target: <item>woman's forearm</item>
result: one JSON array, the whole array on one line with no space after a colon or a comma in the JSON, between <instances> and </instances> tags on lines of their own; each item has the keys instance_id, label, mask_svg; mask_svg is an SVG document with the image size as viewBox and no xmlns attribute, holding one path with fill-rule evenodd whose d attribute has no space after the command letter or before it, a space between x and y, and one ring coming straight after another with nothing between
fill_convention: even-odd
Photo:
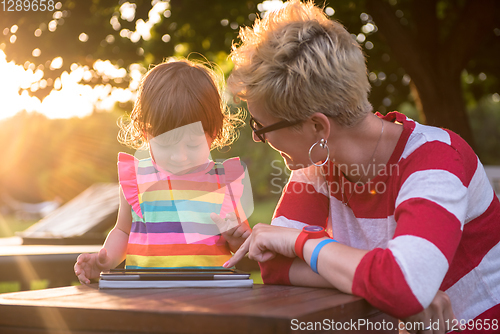
<instances>
[{"instance_id":1,"label":"woman's forearm","mask_svg":"<svg viewBox=\"0 0 500 334\"><path fill-rule=\"evenodd\" d=\"M290 268L289 272L289 276L290 284L297 286L321 287L328 288L334 287L326 279L319 275L313 272L307 263L296 257Z\"/></svg>"},{"instance_id":2,"label":"woman's forearm","mask_svg":"<svg viewBox=\"0 0 500 334\"><path fill-rule=\"evenodd\" d=\"M361 260L368 251L353 248L336 242L325 245L321 250L318 257L317 268L320 275L315 274L310 267L310 262L312 254L315 248L320 242L326 238L314 239L309 240L305 243L303 252L307 265L299 259L295 261L290 270L290 280L293 285L305 285L323 287L329 287L333 286L343 292L352 294L352 286L355 272L357 267Z\"/></svg>"}]
</instances>

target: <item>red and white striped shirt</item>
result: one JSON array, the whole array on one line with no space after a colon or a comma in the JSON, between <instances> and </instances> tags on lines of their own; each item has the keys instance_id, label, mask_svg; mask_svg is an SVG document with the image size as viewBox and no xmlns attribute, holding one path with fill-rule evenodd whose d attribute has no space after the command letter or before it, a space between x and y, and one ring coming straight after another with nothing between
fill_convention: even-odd
<instances>
[{"instance_id":1,"label":"red and white striped shirt","mask_svg":"<svg viewBox=\"0 0 500 334\"><path fill-rule=\"evenodd\" d=\"M448 130L422 125L395 111L386 116L378 115L386 120L403 124L403 131L396 147L384 170L367 184L355 186L345 178L333 162L326 169L313 166L293 171L274 214L272 225L300 228L308 224L324 226L332 237L341 243L360 249L369 250L356 269L352 289L353 293L363 297L376 307L401 319L417 313L428 307L439 289L449 294L456 319L500 319L500 204L490 184L480 161L468 144L456 134ZM260 264L265 284L290 284L288 273L293 260L279 255L275 260ZM367 171L359 170L360 175Z\"/></svg>"}]
</instances>

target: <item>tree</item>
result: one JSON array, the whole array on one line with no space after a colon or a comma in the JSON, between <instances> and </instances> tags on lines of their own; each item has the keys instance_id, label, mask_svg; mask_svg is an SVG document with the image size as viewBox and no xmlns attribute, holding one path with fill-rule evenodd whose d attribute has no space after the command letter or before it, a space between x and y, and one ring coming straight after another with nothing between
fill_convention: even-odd
<instances>
[{"instance_id":1,"label":"tree","mask_svg":"<svg viewBox=\"0 0 500 334\"><path fill-rule=\"evenodd\" d=\"M160 62L165 58L173 56L189 56L193 58L201 58L205 56L212 61L225 61L232 42L236 38L239 25L250 25L257 10L256 1L227 0L205 1L186 0L152 1L137 0L128 2L113 0L102 0L86 1L69 0L56 4L54 11L24 11L0 12L0 49L4 50L9 60L25 63L25 67L40 68L45 71L44 77L53 81L64 71L70 71L72 62L91 68L97 59L109 60L118 67L127 66L133 63L141 63L147 66ZM42 89L30 94L42 97L48 94L53 87L49 85L46 89ZM57 68L51 67L51 61L60 56L63 60L62 66ZM104 78L93 71L92 85L101 83ZM150 33L141 33L141 27L151 25ZM127 86L126 79L112 84L119 86Z\"/></svg>"},{"instance_id":2,"label":"tree","mask_svg":"<svg viewBox=\"0 0 500 334\"><path fill-rule=\"evenodd\" d=\"M500 0L352 0L323 1L315 0L319 5L324 5L330 15L344 24L358 42L363 45L368 58L369 77L373 85L370 100L376 109L384 113L408 100L410 89L415 104L421 111L427 124L449 128L458 133L474 146L474 142L467 116L463 92L463 75L474 78L487 77L488 81L476 80L470 86L475 98L498 91L500 68ZM46 77L56 78L74 62L92 68L95 59L109 59L117 66L127 66L134 62L141 62L146 66L173 55L198 57L202 54L221 65L226 74L230 72L231 63L226 60L232 43L236 39L239 26L251 24L259 7L259 0L210 0L132 1L100 0L86 1L68 0L57 4L55 12L0 12L0 22L4 27L0 39L0 45L9 58L33 67L44 66ZM59 69L49 70L51 60L59 56L65 60ZM150 34L139 34L140 27L153 22ZM93 71L92 85L108 79ZM127 78L113 81L115 85L127 85ZM45 90L30 92L41 97L49 91ZM40 54L32 52L36 48L40 50ZM14 34L16 41L11 43Z\"/></svg>"},{"instance_id":3,"label":"tree","mask_svg":"<svg viewBox=\"0 0 500 334\"><path fill-rule=\"evenodd\" d=\"M470 68L471 72L484 70L498 77L499 71L498 62L490 67L483 59L500 59L500 30L500 2L493 0L442 1L434 0L404 1L366 0L367 10L372 16L379 29L380 36L384 39L394 55L410 76L415 86L427 124L446 127L458 133L473 146L474 141L466 110L461 77L464 69ZM486 47L494 52L486 57L478 52Z\"/></svg>"}]
</instances>

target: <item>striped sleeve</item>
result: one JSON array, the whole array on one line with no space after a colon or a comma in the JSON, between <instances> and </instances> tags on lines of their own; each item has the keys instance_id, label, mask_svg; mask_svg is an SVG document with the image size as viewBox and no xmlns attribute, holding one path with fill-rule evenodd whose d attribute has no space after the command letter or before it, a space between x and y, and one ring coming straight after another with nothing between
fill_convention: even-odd
<instances>
[{"instance_id":1,"label":"striped sleeve","mask_svg":"<svg viewBox=\"0 0 500 334\"><path fill-rule=\"evenodd\" d=\"M307 225L318 225L326 228L329 214L329 199L326 194L326 184L319 168L313 166L298 170L292 172L290 179L285 188L275 211L271 225L301 229ZM290 267L294 259L278 255L274 259L260 264L262 277L265 284L281 284L290 285L289 274Z\"/></svg>"},{"instance_id":2,"label":"striped sleeve","mask_svg":"<svg viewBox=\"0 0 500 334\"><path fill-rule=\"evenodd\" d=\"M394 187L397 194L395 206L395 218L397 225L393 239L389 241L386 249L377 248L369 252L358 265L353 282L353 293L367 299L372 305L399 318L403 318L419 312L429 306L440 287L453 259L461 238L468 205L468 188L477 166L477 158L471 149L458 150L464 141L456 135L439 129L441 135L449 140L435 140L426 142L400 161L401 172Z\"/></svg>"}]
</instances>

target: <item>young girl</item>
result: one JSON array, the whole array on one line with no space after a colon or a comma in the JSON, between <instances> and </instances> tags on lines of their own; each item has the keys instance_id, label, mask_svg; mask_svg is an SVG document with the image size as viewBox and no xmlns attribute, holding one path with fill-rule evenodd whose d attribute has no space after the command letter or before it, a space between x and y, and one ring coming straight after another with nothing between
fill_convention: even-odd
<instances>
[{"instance_id":1,"label":"young girl","mask_svg":"<svg viewBox=\"0 0 500 334\"><path fill-rule=\"evenodd\" d=\"M81 283L89 283L91 278L98 278L101 271L114 268L126 258L126 268L221 267L251 233L241 202L245 172L244 167L238 158L230 159L221 164L210 160L210 149L228 146L236 138L234 124L240 120L226 114L214 73L205 66L186 60L164 62L150 70L142 80L137 99L128 124L121 124L120 141L134 148L148 147L148 151L140 150L133 156L123 153L118 155L118 168L120 188L120 206L116 225L111 231L99 253L80 255L74 267L75 273Z\"/></svg>"}]
</instances>

